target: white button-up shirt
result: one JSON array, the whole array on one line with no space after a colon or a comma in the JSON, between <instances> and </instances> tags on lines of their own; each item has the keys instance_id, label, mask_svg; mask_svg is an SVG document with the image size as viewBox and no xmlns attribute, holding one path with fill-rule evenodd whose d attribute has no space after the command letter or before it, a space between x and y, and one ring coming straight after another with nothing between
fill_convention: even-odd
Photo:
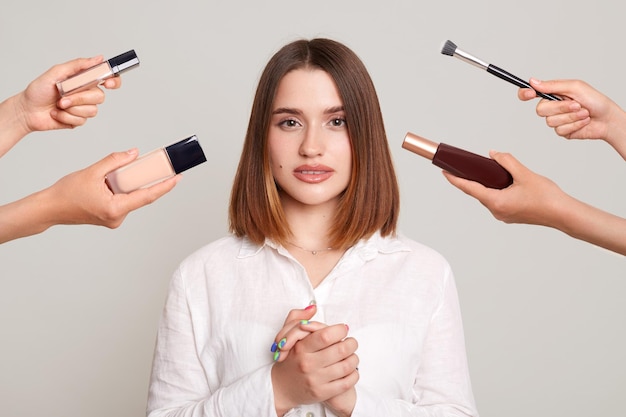
<instances>
[{"instance_id":1,"label":"white button-up shirt","mask_svg":"<svg viewBox=\"0 0 626 417\"><path fill-rule=\"evenodd\" d=\"M229 236L205 246L187 258L174 273L159 328L149 392L148 411L150 417L165 416L210 417L276 416L271 378L272 356L270 348L289 311L306 307L313 299L318 306L314 320L330 324L345 323L349 325L349 335L358 341L359 372L360 378L356 386L357 398L352 417L421 416L477 416L467 363L461 317L453 274L446 260L435 251L403 236L383 238L377 234L349 249L317 288L313 288L302 265L284 248L269 241L259 247L244 239ZM288 412L288 416L334 416L322 404L301 405Z\"/></svg>"}]
</instances>

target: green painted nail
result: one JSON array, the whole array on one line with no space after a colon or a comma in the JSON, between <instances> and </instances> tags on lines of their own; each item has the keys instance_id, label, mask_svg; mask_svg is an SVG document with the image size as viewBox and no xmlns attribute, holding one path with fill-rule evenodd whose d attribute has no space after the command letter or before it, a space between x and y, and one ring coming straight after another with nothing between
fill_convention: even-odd
<instances>
[{"instance_id":1,"label":"green painted nail","mask_svg":"<svg viewBox=\"0 0 626 417\"><path fill-rule=\"evenodd\" d=\"M286 338L281 339L278 343L278 349L279 349L283 348L286 343Z\"/></svg>"}]
</instances>

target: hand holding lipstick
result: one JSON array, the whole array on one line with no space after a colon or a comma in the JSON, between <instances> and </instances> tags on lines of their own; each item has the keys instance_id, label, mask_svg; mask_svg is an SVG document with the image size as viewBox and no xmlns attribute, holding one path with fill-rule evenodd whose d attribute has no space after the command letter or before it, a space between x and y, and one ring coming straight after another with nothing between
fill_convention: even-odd
<instances>
[{"instance_id":1,"label":"hand holding lipstick","mask_svg":"<svg viewBox=\"0 0 626 417\"><path fill-rule=\"evenodd\" d=\"M526 101L536 97L535 91L550 92L570 99L557 102L542 100L536 105L536 112L541 117L545 117L547 125L555 130L558 135L568 139L601 139L609 144L626 160L626 112L607 96L601 93L584 81L578 80L561 80L541 81L532 77L530 83L534 89L522 88L518 90L519 100Z\"/></svg>"}]
</instances>

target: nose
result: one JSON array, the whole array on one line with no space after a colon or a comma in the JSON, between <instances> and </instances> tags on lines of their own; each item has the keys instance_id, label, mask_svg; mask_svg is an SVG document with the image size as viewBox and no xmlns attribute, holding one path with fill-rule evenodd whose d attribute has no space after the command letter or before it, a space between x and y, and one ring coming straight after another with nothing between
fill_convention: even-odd
<instances>
[{"instance_id":1,"label":"nose","mask_svg":"<svg viewBox=\"0 0 626 417\"><path fill-rule=\"evenodd\" d=\"M309 126L305 130L300 147L299 151L302 156L310 157L319 156L323 154L324 148L324 138L323 133L321 128Z\"/></svg>"}]
</instances>

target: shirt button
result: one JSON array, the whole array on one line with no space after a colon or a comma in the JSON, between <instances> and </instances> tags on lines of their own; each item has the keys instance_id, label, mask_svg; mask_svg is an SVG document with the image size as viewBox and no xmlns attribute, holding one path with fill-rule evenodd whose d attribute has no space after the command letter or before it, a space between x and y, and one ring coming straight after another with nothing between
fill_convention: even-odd
<instances>
[{"instance_id":1,"label":"shirt button","mask_svg":"<svg viewBox=\"0 0 626 417\"><path fill-rule=\"evenodd\" d=\"M313 417L315 416L313 412L307 412L306 415L306 417Z\"/></svg>"}]
</instances>

